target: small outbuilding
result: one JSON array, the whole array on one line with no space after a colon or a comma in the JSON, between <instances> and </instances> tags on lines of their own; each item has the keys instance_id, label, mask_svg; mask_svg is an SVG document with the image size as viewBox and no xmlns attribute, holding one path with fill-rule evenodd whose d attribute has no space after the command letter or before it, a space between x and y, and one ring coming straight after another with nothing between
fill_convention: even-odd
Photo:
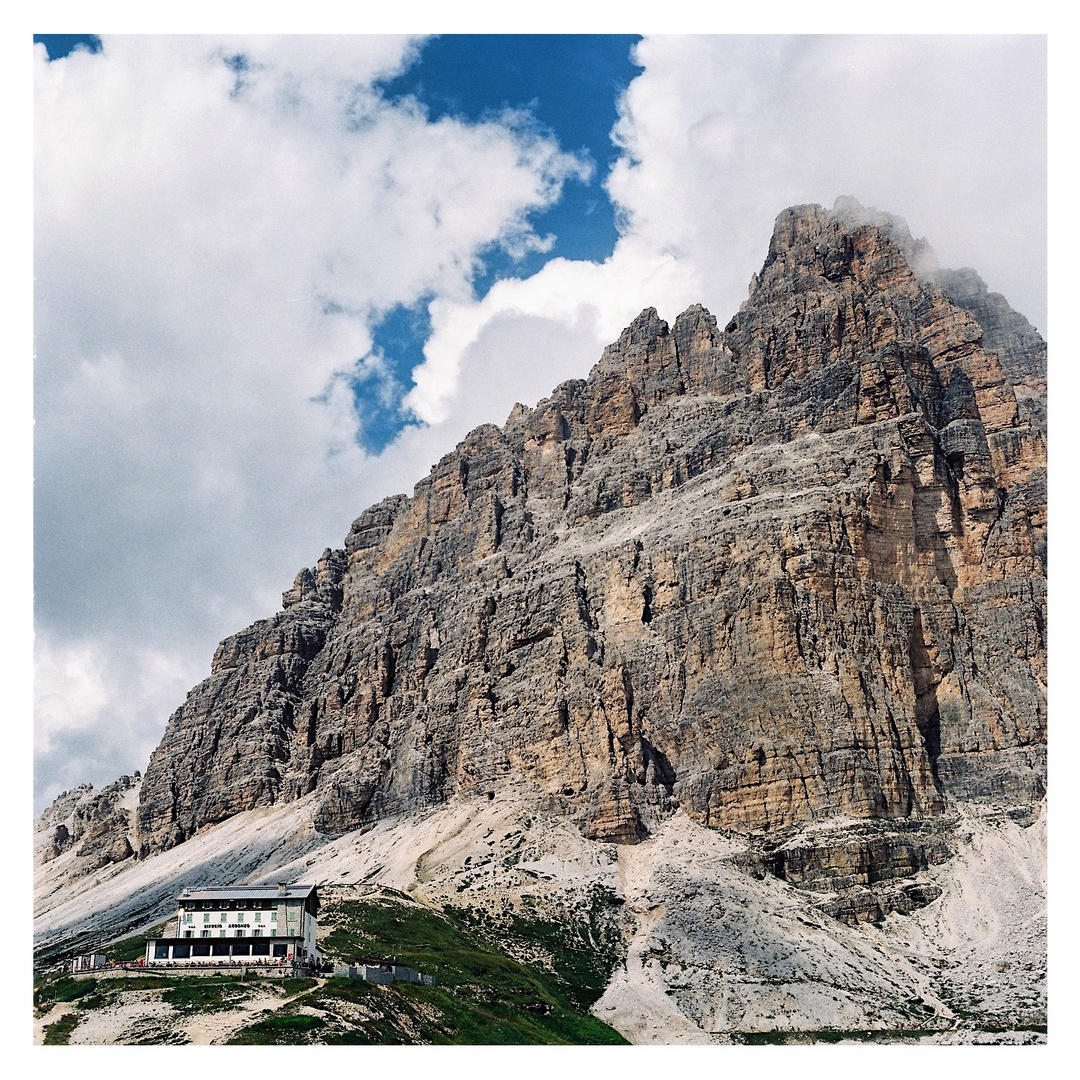
<instances>
[{"instance_id":1,"label":"small outbuilding","mask_svg":"<svg viewBox=\"0 0 1080 1080\"><path fill-rule=\"evenodd\" d=\"M101 953L92 953L78 956L72 959L70 966L70 971L72 974L89 971L105 967L107 960L106 955Z\"/></svg>"}]
</instances>

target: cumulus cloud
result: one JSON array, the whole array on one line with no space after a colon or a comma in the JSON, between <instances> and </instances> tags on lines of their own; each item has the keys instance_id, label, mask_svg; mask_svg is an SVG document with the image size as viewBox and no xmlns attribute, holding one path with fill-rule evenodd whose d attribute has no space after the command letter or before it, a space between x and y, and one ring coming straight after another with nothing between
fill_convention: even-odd
<instances>
[{"instance_id":1,"label":"cumulus cloud","mask_svg":"<svg viewBox=\"0 0 1080 1080\"><path fill-rule=\"evenodd\" d=\"M115 779L121 772L145 769L146 754L138 752L160 739L164 721L200 674L202 665L189 662L177 651L140 647L127 640L122 648L112 648L96 640L65 641L57 646L49 635L36 642L35 663L38 686L35 704L34 752L39 776L72 776L66 786L85 781ZM71 775L71 762L77 762L79 771Z\"/></svg>"},{"instance_id":2,"label":"cumulus cloud","mask_svg":"<svg viewBox=\"0 0 1080 1080\"><path fill-rule=\"evenodd\" d=\"M404 402L424 423L477 422L477 409L509 409L518 398L532 404L565 378L582 377L599 357L599 352L645 306L671 307L693 293L698 283L692 266L627 237L619 242L614 256L602 263L553 259L531 278L501 280L478 302L439 298L431 302L432 335L425 349L425 363L412 372L416 385ZM558 348L536 331L542 323L558 328L564 339ZM518 336L511 328L520 322Z\"/></svg>"},{"instance_id":3,"label":"cumulus cloud","mask_svg":"<svg viewBox=\"0 0 1080 1080\"><path fill-rule=\"evenodd\" d=\"M608 188L624 212L629 230L645 243L693 262L700 272L705 302L724 320L744 298L749 274L763 261L763 243L780 208L813 201L828 206L841 194L906 218L915 236L927 236L944 266L971 265L1039 326L1046 326L1046 42L1040 37L841 36L819 37L657 37L640 42L636 55L647 70L628 89L616 135L625 150L611 177Z\"/></svg>"},{"instance_id":4,"label":"cumulus cloud","mask_svg":"<svg viewBox=\"0 0 1080 1080\"><path fill-rule=\"evenodd\" d=\"M774 217L784 206L848 195L902 216L935 247L943 265L971 265L1040 327L1045 324L1045 40L1041 38L663 37L642 40L615 136L622 154L606 182L622 228L614 253L601 264L553 259L531 278L502 280L480 299L470 289L477 262L493 242L510 251L545 250L528 219L586 167L516 113L475 124L427 118L418 105L386 103L372 82L407 65L418 45L410 39L105 39L103 53L37 63L37 693L42 746L40 793L142 767L183 687L205 674L216 639L275 609L294 572L340 539L363 506L412 484L477 422L502 422L515 400L532 404L565 378L585 376L602 349L646 305L668 318L701 301L722 321L735 312L764 256ZM374 321L397 304L411 305L428 301L432 332L405 403L417 420L376 458L359 449L348 372L391 377L370 336Z\"/></svg>"}]
</instances>

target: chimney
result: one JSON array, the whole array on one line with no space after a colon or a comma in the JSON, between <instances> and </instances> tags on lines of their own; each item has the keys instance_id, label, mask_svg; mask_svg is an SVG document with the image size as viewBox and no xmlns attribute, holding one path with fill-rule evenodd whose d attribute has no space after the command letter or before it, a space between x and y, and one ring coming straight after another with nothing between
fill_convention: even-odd
<instances>
[{"instance_id":1,"label":"chimney","mask_svg":"<svg viewBox=\"0 0 1080 1080\"><path fill-rule=\"evenodd\" d=\"M285 895L287 890L288 884L287 882L278 882L278 895Z\"/></svg>"}]
</instances>

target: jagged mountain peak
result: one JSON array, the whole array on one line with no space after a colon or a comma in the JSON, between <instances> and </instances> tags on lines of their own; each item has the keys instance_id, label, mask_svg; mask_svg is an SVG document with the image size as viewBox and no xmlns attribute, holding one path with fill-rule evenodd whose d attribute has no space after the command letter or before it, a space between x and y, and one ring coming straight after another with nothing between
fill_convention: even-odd
<instances>
[{"instance_id":1,"label":"jagged mountain peak","mask_svg":"<svg viewBox=\"0 0 1080 1080\"><path fill-rule=\"evenodd\" d=\"M838 813L890 818L938 813L951 797L1001 786L1037 793L1044 717L1040 694L1041 622L1022 581L1042 581L1042 521L1019 508L1042 473L1042 432L1023 416L998 357L982 347L983 327L940 287L918 279L903 251L911 239L897 220L842 199L831 212L812 205L783 211L747 304L721 331L712 315L696 304L669 325L647 307L607 350L585 380L567 381L533 409L515 409L503 427L479 426L405 496L387 500L357 518L344 547L297 577L282 613L221 644L211 676L176 713L148 769L138 816L144 853L181 842L201 827L253 806L320 793L315 826L335 832L472 793L523 784L595 836L634 841L677 805L708 825L771 830ZM1021 655L998 639L1001 626L969 604L996 588L993 609L1031 644ZM967 750L971 723L980 724L980 758Z\"/></svg>"}]
</instances>

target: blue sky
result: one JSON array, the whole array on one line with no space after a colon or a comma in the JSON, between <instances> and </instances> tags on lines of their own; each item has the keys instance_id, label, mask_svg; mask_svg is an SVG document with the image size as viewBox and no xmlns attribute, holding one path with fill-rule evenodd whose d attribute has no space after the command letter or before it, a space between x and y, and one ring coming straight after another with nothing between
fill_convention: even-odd
<instances>
[{"instance_id":1,"label":"blue sky","mask_svg":"<svg viewBox=\"0 0 1080 1080\"><path fill-rule=\"evenodd\" d=\"M617 119L617 102L639 69L630 56L637 35L451 34L427 39L416 62L399 74L375 84L389 102L419 101L433 123L448 117L473 123L515 112L519 121L553 137L561 147L578 153L591 167L588 177L567 181L559 201L530 215L535 231L550 242L542 249L514 255L494 242L480 253L471 285L480 298L500 279L531 276L550 258L602 261L612 255L617 238L615 211L603 183L618 152L610 136ZM427 295L408 305L396 305L372 321L373 351L386 359L385 368L376 374L360 369L351 378L359 420L356 439L365 450L378 455L415 416L401 403L412 385L411 372L423 362L423 347L431 331ZM78 48L94 53L102 49L99 36L85 35L34 35L34 41L44 43L51 61L63 58ZM245 61L239 54L230 61L241 72Z\"/></svg>"},{"instance_id":2,"label":"blue sky","mask_svg":"<svg viewBox=\"0 0 1080 1080\"><path fill-rule=\"evenodd\" d=\"M83 780L99 784L145 766L171 712L208 669L218 640L277 609L296 572L341 540L364 507L411 486L477 423L502 423L516 401L532 405L565 378L584 377L607 343L647 305L669 320L699 301L726 323L764 259L774 217L788 205L848 196L903 216L946 265L970 265L1041 328L1046 322L1046 43L1041 37L675 36L644 37L172 36L102 34L97 51L35 48L35 790L38 803Z\"/></svg>"},{"instance_id":3,"label":"blue sky","mask_svg":"<svg viewBox=\"0 0 1080 1080\"><path fill-rule=\"evenodd\" d=\"M445 116L461 116L473 121L511 109L527 112L541 128L551 131L566 150L585 152L596 167L588 183L569 183L557 204L535 218L537 231L554 235L554 244L547 256L600 260L612 254L617 236L613 207L602 184L618 153L610 137L617 118L617 101L640 69L630 58L636 35L490 35L448 35L434 38L425 45L417 63L382 87L391 100L411 94L425 105L433 121ZM498 276L526 276L538 270L546 255L536 254L518 264L494 257L476 283L481 293Z\"/></svg>"},{"instance_id":4,"label":"blue sky","mask_svg":"<svg viewBox=\"0 0 1080 1080\"><path fill-rule=\"evenodd\" d=\"M92 52L100 51L101 41L97 35L89 34L34 34L32 40L36 43L41 42L46 48L50 60L61 59L80 47Z\"/></svg>"},{"instance_id":5,"label":"blue sky","mask_svg":"<svg viewBox=\"0 0 1080 1080\"><path fill-rule=\"evenodd\" d=\"M475 122L513 110L524 114L543 131L551 133L563 148L582 153L593 167L588 179L568 181L558 202L531 217L537 233L552 238L551 247L515 258L495 244L485 252L472 284L479 297L485 295L497 279L531 276L552 257L601 261L612 255L617 238L615 210L602 184L618 152L610 137L617 118L617 101L639 69L631 60L631 47L638 37L626 35L447 35L433 38L424 46L417 63L380 87L391 102L411 96L423 104L433 122L448 116ZM423 361L423 346L431 330L424 297L411 307L398 306L373 327L374 347L387 357L399 391L393 406L365 395L369 380L357 382L358 407L366 420L360 428L362 446L375 453L381 452L410 418L400 401L411 384L411 371Z\"/></svg>"}]
</instances>

